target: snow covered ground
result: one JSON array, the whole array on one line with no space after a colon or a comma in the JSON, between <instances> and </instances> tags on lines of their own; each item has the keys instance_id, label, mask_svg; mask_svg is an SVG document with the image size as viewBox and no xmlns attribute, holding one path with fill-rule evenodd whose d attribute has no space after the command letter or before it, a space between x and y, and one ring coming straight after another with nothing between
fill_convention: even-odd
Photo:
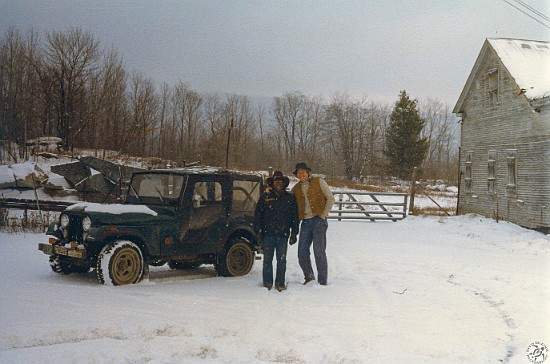
<instances>
[{"instance_id":1,"label":"snow covered ground","mask_svg":"<svg viewBox=\"0 0 550 364\"><path fill-rule=\"evenodd\" d=\"M447 217L409 217L400 222L330 221L328 234L329 286L301 285L303 279L296 257L297 245L289 248L287 278L288 290L281 293L261 288L261 262L257 262L249 275L237 278L216 278L213 267L204 266L195 271L172 271L165 267L153 269L149 280L133 286L111 287L98 285L92 274L63 276L50 271L46 256L37 250L37 242L46 240L43 234L0 234L0 363L417 363L529 363L526 352L530 344L540 341L550 348L550 236L524 229L512 224L471 216Z\"/></svg>"}]
</instances>

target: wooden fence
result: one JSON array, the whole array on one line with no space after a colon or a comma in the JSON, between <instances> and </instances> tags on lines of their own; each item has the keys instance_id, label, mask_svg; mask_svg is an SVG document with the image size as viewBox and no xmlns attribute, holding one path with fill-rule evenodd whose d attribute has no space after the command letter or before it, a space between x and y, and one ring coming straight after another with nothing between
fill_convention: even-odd
<instances>
[{"instance_id":1,"label":"wooden fence","mask_svg":"<svg viewBox=\"0 0 550 364\"><path fill-rule=\"evenodd\" d=\"M4 198L0 198L0 208L7 208L23 210L55 211L62 211L69 206L80 201L69 202L65 201L37 200L29 199Z\"/></svg>"},{"instance_id":2,"label":"wooden fence","mask_svg":"<svg viewBox=\"0 0 550 364\"><path fill-rule=\"evenodd\" d=\"M341 220L346 219L360 219L373 221L380 220L389 220L396 221L404 219L407 215L407 211L408 193L402 193L366 192L346 191L333 191L336 200L328 218Z\"/></svg>"},{"instance_id":3,"label":"wooden fence","mask_svg":"<svg viewBox=\"0 0 550 364\"><path fill-rule=\"evenodd\" d=\"M396 221L404 219L407 215L407 210L408 194L402 193L333 191L336 201L328 217L330 219L346 220L349 219L358 219L374 221L379 220L389 220ZM43 200L39 201L30 199L25 200L21 199L5 198L0 198L0 208L8 208L25 210L58 211L62 211L67 207L76 202L55 201Z\"/></svg>"}]
</instances>

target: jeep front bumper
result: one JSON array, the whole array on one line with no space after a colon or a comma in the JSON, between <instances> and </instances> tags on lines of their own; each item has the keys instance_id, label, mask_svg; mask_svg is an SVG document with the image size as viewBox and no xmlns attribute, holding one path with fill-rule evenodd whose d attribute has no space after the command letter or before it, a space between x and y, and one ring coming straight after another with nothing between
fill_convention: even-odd
<instances>
[{"instance_id":1,"label":"jeep front bumper","mask_svg":"<svg viewBox=\"0 0 550 364\"><path fill-rule=\"evenodd\" d=\"M57 245L46 244L44 243L39 243L38 248L40 250L47 255L53 255L55 254L69 257L79 259L86 259L86 248L69 248Z\"/></svg>"}]
</instances>

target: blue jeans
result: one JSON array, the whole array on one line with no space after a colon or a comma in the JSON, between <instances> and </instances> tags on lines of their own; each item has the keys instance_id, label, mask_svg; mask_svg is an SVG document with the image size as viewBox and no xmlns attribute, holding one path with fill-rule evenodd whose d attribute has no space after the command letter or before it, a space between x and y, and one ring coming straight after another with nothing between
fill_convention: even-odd
<instances>
[{"instance_id":1,"label":"blue jeans","mask_svg":"<svg viewBox=\"0 0 550 364\"><path fill-rule=\"evenodd\" d=\"M263 255L263 285L273 286L273 267L272 263L275 252L276 253L277 265L275 284L277 286L285 286L286 262L286 257L288 244L288 237L271 235L267 235L263 237L262 243Z\"/></svg>"},{"instance_id":2,"label":"blue jeans","mask_svg":"<svg viewBox=\"0 0 550 364\"><path fill-rule=\"evenodd\" d=\"M314 257L317 269L319 284L327 285L328 267L326 252L326 233L328 226L328 221L317 216L310 219L305 219L301 221L298 249L298 258L300 266L306 278L314 278L314 274L311 262L310 253L310 249L313 244Z\"/></svg>"}]
</instances>

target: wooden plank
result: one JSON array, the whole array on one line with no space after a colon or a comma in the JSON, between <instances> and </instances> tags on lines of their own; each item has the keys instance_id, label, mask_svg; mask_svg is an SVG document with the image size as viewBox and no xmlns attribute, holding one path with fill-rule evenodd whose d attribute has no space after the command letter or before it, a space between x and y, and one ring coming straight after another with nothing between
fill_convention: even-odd
<instances>
[{"instance_id":1,"label":"wooden plank","mask_svg":"<svg viewBox=\"0 0 550 364\"><path fill-rule=\"evenodd\" d=\"M333 210L329 212L334 213L338 212L338 216L342 216L346 214L368 214L367 216L375 215L376 214L392 216L393 215L402 215L402 216L406 215L406 212L398 211L390 211L370 210L351 209L347 210L342 210L341 212L338 210Z\"/></svg>"},{"instance_id":2,"label":"wooden plank","mask_svg":"<svg viewBox=\"0 0 550 364\"><path fill-rule=\"evenodd\" d=\"M401 217L390 217L380 216L369 218L358 216L340 216L342 217L334 216L328 216L327 219L351 220L369 220L373 221L380 220L390 221L390 220L395 222L397 219L397 221L402 220L406 217L405 216Z\"/></svg>"},{"instance_id":3,"label":"wooden plank","mask_svg":"<svg viewBox=\"0 0 550 364\"><path fill-rule=\"evenodd\" d=\"M350 194L350 193L354 195L366 195L387 196L402 196L409 195L406 193L402 193L394 192L396 193L388 192L372 192L354 191L336 190L331 192L334 194Z\"/></svg>"},{"instance_id":4,"label":"wooden plank","mask_svg":"<svg viewBox=\"0 0 550 364\"><path fill-rule=\"evenodd\" d=\"M352 200L356 202L358 201L353 196L351 193L348 193L348 197L349 197L351 201ZM366 211L365 208L360 205L357 205L360 209ZM368 212L364 212L365 216L370 217L370 214ZM372 221L376 221L371 218L370 219Z\"/></svg>"},{"instance_id":5,"label":"wooden plank","mask_svg":"<svg viewBox=\"0 0 550 364\"><path fill-rule=\"evenodd\" d=\"M24 199L4 198L0 200L0 208L6 208L28 210L38 210L38 205L42 211L63 211L69 206L77 202L56 201L42 200Z\"/></svg>"},{"instance_id":6,"label":"wooden plank","mask_svg":"<svg viewBox=\"0 0 550 364\"><path fill-rule=\"evenodd\" d=\"M342 205L342 201L343 195L341 192L339 195L339 199L338 203L339 207L339 216L341 216ZM339 221L341 221L340 218Z\"/></svg>"},{"instance_id":7,"label":"wooden plank","mask_svg":"<svg viewBox=\"0 0 550 364\"><path fill-rule=\"evenodd\" d=\"M374 201L379 202L379 201L373 194L371 197ZM381 205L380 208L381 208L385 211L389 211L384 207L386 206ZM388 216L392 216L391 214ZM394 221L396 221L395 219Z\"/></svg>"},{"instance_id":8,"label":"wooden plank","mask_svg":"<svg viewBox=\"0 0 550 364\"><path fill-rule=\"evenodd\" d=\"M341 201L337 201L333 204L338 205L354 205L375 206L402 206L405 204L402 202L363 202L359 201L355 202L344 201L340 202Z\"/></svg>"}]
</instances>

